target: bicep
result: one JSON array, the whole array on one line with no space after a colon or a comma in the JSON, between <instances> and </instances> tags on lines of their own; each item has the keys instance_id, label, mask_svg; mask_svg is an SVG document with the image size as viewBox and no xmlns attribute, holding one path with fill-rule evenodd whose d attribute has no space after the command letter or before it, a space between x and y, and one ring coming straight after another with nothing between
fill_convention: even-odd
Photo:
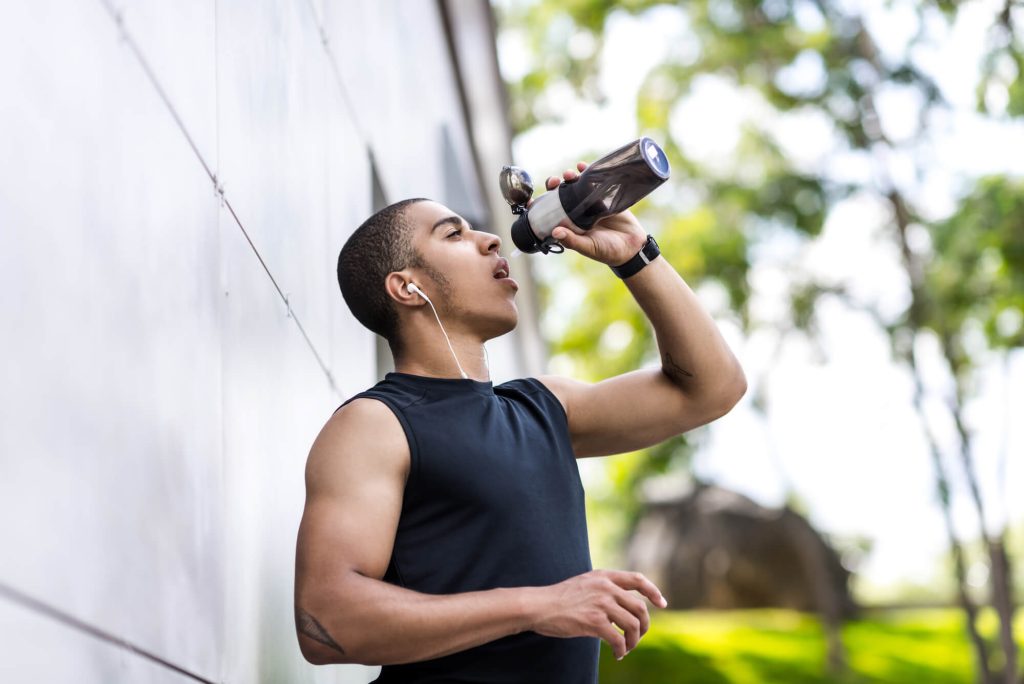
<instances>
[{"instance_id":1,"label":"bicep","mask_svg":"<svg viewBox=\"0 0 1024 684\"><path fill-rule=\"evenodd\" d=\"M408 446L400 424L387 406L374 399L357 399L344 407L329 420L312 446L306 466L306 502L299 528L296 555L296 599L329 596L340 587L346 575L352 572L379 579L385 574L399 518L409 458Z\"/></svg>"},{"instance_id":2,"label":"bicep","mask_svg":"<svg viewBox=\"0 0 1024 684\"><path fill-rule=\"evenodd\" d=\"M606 379L596 383L588 383L566 377L550 375L537 377L561 400L567 412L573 445L577 458L623 453L656 445L669 438L709 422L722 414L717 407L696 401L682 391L658 368L643 368Z\"/></svg>"}]
</instances>

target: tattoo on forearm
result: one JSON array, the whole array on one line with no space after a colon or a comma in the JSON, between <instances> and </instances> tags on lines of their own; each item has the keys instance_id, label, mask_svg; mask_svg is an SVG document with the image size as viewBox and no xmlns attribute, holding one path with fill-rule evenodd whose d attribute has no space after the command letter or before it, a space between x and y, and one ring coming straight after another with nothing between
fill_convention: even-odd
<instances>
[{"instance_id":1,"label":"tattoo on forearm","mask_svg":"<svg viewBox=\"0 0 1024 684\"><path fill-rule=\"evenodd\" d=\"M682 368L672 360L670 353L665 353L662 368L663 372L673 380L677 382L683 381L683 378L690 378L694 377L692 373Z\"/></svg>"},{"instance_id":2,"label":"tattoo on forearm","mask_svg":"<svg viewBox=\"0 0 1024 684\"><path fill-rule=\"evenodd\" d=\"M334 649L340 653L345 655L345 650L334 640L323 626L311 615L300 608L296 606L296 623L300 632L315 640L328 646Z\"/></svg>"}]
</instances>

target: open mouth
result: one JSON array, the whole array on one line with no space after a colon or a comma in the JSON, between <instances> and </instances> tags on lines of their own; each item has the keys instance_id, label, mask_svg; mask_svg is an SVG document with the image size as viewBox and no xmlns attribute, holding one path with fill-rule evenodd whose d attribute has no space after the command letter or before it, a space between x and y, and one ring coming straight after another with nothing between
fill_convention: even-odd
<instances>
[{"instance_id":1,"label":"open mouth","mask_svg":"<svg viewBox=\"0 0 1024 684\"><path fill-rule=\"evenodd\" d=\"M496 279L508 278L510 275L510 269L507 260L503 258L499 258L492 276Z\"/></svg>"},{"instance_id":2,"label":"open mouth","mask_svg":"<svg viewBox=\"0 0 1024 684\"><path fill-rule=\"evenodd\" d=\"M513 286L518 291L518 283L510 277L510 271L507 260L503 258L500 258L493 273L493 278L507 283Z\"/></svg>"}]
</instances>

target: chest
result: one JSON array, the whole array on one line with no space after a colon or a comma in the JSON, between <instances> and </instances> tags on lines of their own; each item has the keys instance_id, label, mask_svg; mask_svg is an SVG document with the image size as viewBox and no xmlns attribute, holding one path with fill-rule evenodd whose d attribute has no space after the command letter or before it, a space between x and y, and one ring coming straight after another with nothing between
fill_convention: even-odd
<instances>
[{"instance_id":1,"label":"chest","mask_svg":"<svg viewBox=\"0 0 1024 684\"><path fill-rule=\"evenodd\" d=\"M470 507L519 506L526 502L549 502L581 493L579 476L565 423L534 405L505 401L498 397L490 401L466 405L453 405L412 420L417 446L408 487L411 494Z\"/></svg>"}]
</instances>

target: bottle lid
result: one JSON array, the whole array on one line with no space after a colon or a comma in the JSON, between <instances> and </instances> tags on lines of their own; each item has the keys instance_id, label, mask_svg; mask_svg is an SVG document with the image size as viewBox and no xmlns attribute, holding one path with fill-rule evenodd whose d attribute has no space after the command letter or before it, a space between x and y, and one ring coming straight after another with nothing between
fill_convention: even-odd
<instances>
[{"instance_id":1,"label":"bottle lid","mask_svg":"<svg viewBox=\"0 0 1024 684\"><path fill-rule=\"evenodd\" d=\"M518 250L524 253L532 253L539 250L539 242L533 232L529 222L528 214L524 212L518 215L511 228L511 234L512 240Z\"/></svg>"},{"instance_id":2,"label":"bottle lid","mask_svg":"<svg viewBox=\"0 0 1024 684\"><path fill-rule=\"evenodd\" d=\"M534 253L539 251L545 254L550 252L559 253L564 252L564 246L549 234L544 240L539 240L531 227L528 214L524 212L518 216L511 228L511 235L513 242L518 250L523 253Z\"/></svg>"}]
</instances>

